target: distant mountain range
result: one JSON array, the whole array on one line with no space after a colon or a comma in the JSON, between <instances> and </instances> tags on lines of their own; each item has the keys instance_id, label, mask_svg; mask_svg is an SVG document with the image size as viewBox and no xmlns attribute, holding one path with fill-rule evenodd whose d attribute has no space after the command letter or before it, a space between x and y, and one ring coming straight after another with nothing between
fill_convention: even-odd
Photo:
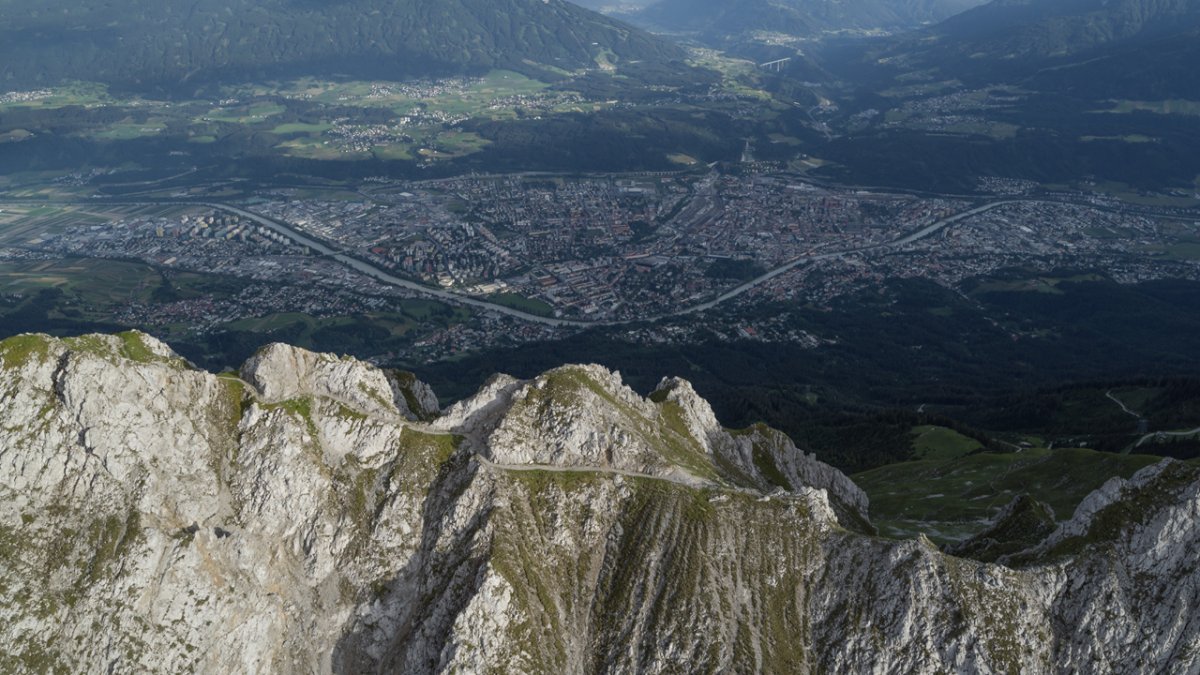
<instances>
[{"instance_id":1,"label":"distant mountain range","mask_svg":"<svg viewBox=\"0 0 1200 675\"><path fill-rule=\"evenodd\" d=\"M806 37L830 34L906 31L944 19L978 4L977 0L852 0L837 2L818 0L659 0L642 10L621 15L640 26L672 33L692 34L707 41L722 41L759 33L778 33Z\"/></svg>"},{"instance_id":2,"label":"distant mountain range","mask_svg":"<svg viewBox=\"0 0 1200 675\"><path fill-rule=\"evenodd\" d=\"M973 58L1012 59L1061 57L1080 53L1096 47L1136 39L1146 39L1177 34L1182 30L1200 28L1200 3L1195 0L996 0L953 17L933 29L941 47L956 50L963 56Z\"/></svg>"},{"instance_id":3,"label":"distant mountain range","mask_svg":"<svg viewBox=\"0 0 1200 675\"><path fill-rule=\"evenodd\" d=\"M69 0L7 0L0 3L0 81L8 86L51 83L68 79L98 81L134 87L174 87L218 80L330 73L377 77L451 74L501 68L545 74L631 60L674 59L683 55L675 45L562 0L344 0L326 3L313 0L200 0L188 3L129 0L82 4Z\"/></svg>"},{"instance_id":4,"label":"distant mountain range","mask_svg":"<svg viewBox=\"0 0 1200 675\"><path fill-rule=\"evenodd\" d=\"M1144 96L1197 98L1200 81L1195 64L1200 63L1200 0L995 0L893 44L881 59L911 70L934 70L947 77L980 81L1023 80L1041 89L1066 90L1088 95L1131 97Z\"/></svg>"}]
</instances>

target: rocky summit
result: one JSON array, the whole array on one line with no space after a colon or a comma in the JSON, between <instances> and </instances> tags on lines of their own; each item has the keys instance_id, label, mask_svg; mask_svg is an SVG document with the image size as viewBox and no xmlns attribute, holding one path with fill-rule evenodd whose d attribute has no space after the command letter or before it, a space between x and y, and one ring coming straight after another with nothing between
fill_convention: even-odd
<instances>
[{"instance_id":1,"label":"rocky summit","mask_svg":"<svg viewBox=\"0 0 1200 675\"><path fill-rule=\"evenodd\" d=\"M874 535L865 495L843 474L796 449L786 436L764 427L725 430L687 382L668 378L646 398L624 385L619 375L597 366L565 366L525 382L498 374L476 395L441 412L431 391L409 375L281 345L266 347L234 374L201 372L148 335L131 333L62 339L24 334L0 345L0 672L407 673L934 672L1198 672L1200 662L1200 468L1168 460L1108 484L1085 500L1070 520L1054 524L1035 503L1015 502L981 538L945 554L925 539L894 541ZM1024 522L1044 527L1032 541Z\"/></svg>"}]
</instances>

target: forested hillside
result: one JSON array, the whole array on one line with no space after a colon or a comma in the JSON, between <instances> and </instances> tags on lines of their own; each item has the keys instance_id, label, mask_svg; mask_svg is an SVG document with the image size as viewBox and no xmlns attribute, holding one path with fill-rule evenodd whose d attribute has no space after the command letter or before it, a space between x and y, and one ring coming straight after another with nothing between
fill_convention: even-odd
<instances>
[{"instance_id":1,"label":"forested hillside","mask_svg":"<svg viewBox=\"0 0 1200 675\"><path fill-rule=\"evenodd\" d=\"M99 81L136 88L189 86L219 79L224 81L306 74L349 74L361 77L404 77L480 71L501 67L542 75L629 60L668 59L681 55L677 48L648 34L560 0L344 0L328 3L305 0L198 0L194 2L153 2L149 0L115 0L83 4L66 0L4 0L0 2L0 79L11 85L49 84L67 79Z\"/></svg>"}]
</instances>

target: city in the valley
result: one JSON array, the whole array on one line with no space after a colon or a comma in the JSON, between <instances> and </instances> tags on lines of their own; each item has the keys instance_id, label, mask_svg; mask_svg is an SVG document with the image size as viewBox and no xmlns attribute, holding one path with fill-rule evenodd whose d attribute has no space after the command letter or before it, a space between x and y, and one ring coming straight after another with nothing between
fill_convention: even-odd
<instances>
[{"instance_id":1,"label":"city in the valley","mask_svg":"<svg viewBox=\"0 0 1200 675\"><path fill-rule=\"evenodd\" d=\"M983 179L979 195L959 196L831 187L763 162L676 172L602 175L472 175L429 181L369 180L353 191L279 187L227 202L203 187L131 197L9 200L0 212L4 303L16 305L36 290L36 278L71 277L69 261L137 262L166 279L205 276L230 281L217 290L198 283L189 293L113 296L105 315L116 323L203 334L240 327L268 327L292 317L400 316L425 302L445 315L445 320L386 324L409 339L371 356L383 360L406 357L438 358L502 344L559 337L594 326L614 327L638 343L688 340L699 331L728 340L747 339L817 345L821 338L761 315L747 320L744 309L784 300L816 309L892 279L922 278L952 290L1001 270L1020 268L1029 276L1065 269L1101 273L1121 283L1200 277L1200 213L1179 206L1133 204L1086 192L1046 191L1024 181ZM704 322L675 320L701 312L709 313Z\"/></svg>"}]
</instances>

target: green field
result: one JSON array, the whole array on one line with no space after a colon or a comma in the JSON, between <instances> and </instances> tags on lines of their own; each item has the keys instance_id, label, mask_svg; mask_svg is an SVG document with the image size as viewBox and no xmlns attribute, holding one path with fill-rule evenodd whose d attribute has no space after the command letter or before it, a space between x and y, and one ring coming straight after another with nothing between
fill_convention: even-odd
<instances>
[{"instance_id":1,"label":"green field","mask_svg":"<svg viewBox=\"0 0 1200 675\"><path fill-rule=\"evenodd\" d=\"M1115 181L1106 181L1091 185L1080 185L1076 188L1115 198L1121 201L1139 205L1163 208L1192 208L1200 204L1200 200L1193 197L1158 193L1141 190L1126 183ZM1171 227L1167 225L1163 228L1168 231Z\"/></svg>"},{"instance_id":2,"label":"green field","mask_svg":"<svg viewBox=\"0 0 1200 675\"><path fill-rule=\"evenodd\" d=\"M993 139L1002 140L1015 138L1022 127L1009 123L984 120L946 124L938 120L932 120L922 117L911 117L900 111L892 110L887 113L886 118L889 123L900 124L907 128L951 134L987 136Z\"/></svg>"},{"instance_id":3,"label":"green field","mask_svg":"<svg viewBox=\"0 0 1200 675\"><path fill-rule=\"evenodd\" d=\"M125 170L154 169L166 165L178 173L180 157L238 154L252 145L255 156L326 161L376 161L411 164L456 163L468 157L484 155L484 161L493 161L484 150L493 142L542 143L523 132L514 139L496 135L493 124L468 132L460 124L470 119L532 126L554 116L569 125L580 124L578 117L614 109L622 97L614 91L642 87L638 79L614 73L612 88L582 76L576 89L568 84L584 72L563 72L553 85L516 72L498 69L479 77L378 81L313 78L255 82L223 87L214 95L189 100L111 93L104 86L84 83L50 89L11 93L12 103L0 104L0 109L22 107L20 125L0 125L0 147L16 146L50 136L69 136L103 148L104 160L98 168ZM686 111L696 119L679 122L689 141L649 142L657 147L643 155L658 163L665 157L684 166L705 161L720 122L704 116L708 108L682 104L671 106L665 111L674 118ZM753 64L712 54L709 58L725 76L724 88L770 103L770 95L752 87ZM103 108L103 115L64 113L62 107ZM778 105L758 106L764 120L778 116ZM17 171L0 178L0 188L12 176L36 168L17 162ZM776 133L780 143L791 145L799 140L794 135ZM640 134L630 133L616 137L625 145ZM70 192L73 184L53 186L57 192ZM617 117L632 117L631 111L614 111ZM58 171L50 179L61 178L66 172ZM28 114L44 107L43 115ZM657 112L651 128L659 126ZM113 149L129 147L129 154Z\"/></svg>"},{"instance_id":4,"label":"green field","mask_svg":"<svg viewBox=\"0 0 1200 675\"><path fill-rule=\"evenodd\" d=\"M307 347L321 344L320 334L331 329L358 332L382 338L404 337L411 332L428 324L447 325L469 319L471 314L465 308L455 308L433 301L415 299L402 301L400 312L383 312L352 316L318 317L296 312L274 313L260 317L243 319L226 324L227 330L266 334L289 328L295 333L294 344Z\"/></svg>"},{"instance_id":5,"label":"green field","mask_svg":"<svg viewBox=\"0 0 1200 675\"><path fill-rule=\"evenodd\" d=\"M288 123L278 125L272 129L271 133L278 135L299 134L317 134L322 133L331 129L333 125L329 123Z\"/></svg>"},{"instance_id":6,"label":"green field","mask_svg":"<svg viewBox=\"0 0 1200 675\"><path fill-rule=\"evenodd\" d=\"M227 108L219 108L211 111L204 117L204 121L212 121L246 125L262 122L271 117L281 114L287 110L286 106L272 103L261 103L245 106L238 106Z\"/></svg>"},{"instance_id":7,"label":"green field","mask_svg":"<svg viewBox=\"0 0 1200 675\"><path fill-rule=\"evenodd\" d=\"M1064 293L1058 286L1063 283L1073 283L1097 281L1103 280L1101 276L1096 274L1081 274L1063 277L1052 277L1042 276L1024 279L983 281L968 294L973 295L992 292L1033 292L1060 295Z\"/></svg>"},{"instance_id":8,"label":"green field","mask_svg":"<svg viewBox=\"0 0 1200 675\"><path fill-rule=\"evenodd\" d=\"M143 263L104 259L60 259L27 261L0 261L0 294L19 294L27 298L26 303L35 302L38 294L46 290L56 290L62 293L51 305L45 307L48 319L68 319L107 323L117 308L131 302L145 303L160 299L182 300L209 294L235 293L243 287L240 282L201 273L172 271L169 290L164 284L164 278L160 270Z\"/></svg>"},{"instance_id":9,"label":"green field","mask_svg":"<svg viewBox=\"0 0 1200 675\"><path fill-rule=\"evenodd\" d=\"M489 302L537 315L542 316L554 316L553 307L541 300L528 298L522 295L515 293L497 293L487 297Z\"/></svg>"},{"instance_id":10,"label":"green field","mask_svg":"<svg viewBox=\"0 0 1200 675\"><path fill-rule=\"evenodd\" d=\"M305 78L284 82L273 82L230 88L226 92L233 97L278 97L318 102L330 105L391 109L402 114L408 113L418 104L431 111L467 114L473 116L489 116L497 111L490 106L494 100L521 96L534 97L548 88L547 84L512 71L496 70L476 80L451 80L436 89L440 92L434 96L418 96L415 89L398 82L378 81L335 81ZM213 119L236 122L246 118L243 114L235 116L228 111L220 110L209 116ZM264 106L259 110L251 112L261 116L270 106Z\"/></svg>"},{"instance_id":11,"label":"green field","mask_svg":"<svg viewBox=\"0 0 1200 675\"><path fill-rule=\"evenodd\" d=\"M443 152L460 156L475 152L487 146L490 142L473 132L446 131L436 135L434 141L438 149Z\"/></svg>"},{"instance_id":12,"label":"green field","mask_svg":"<svg viewBox=\"0 0 1200 675\"><path fill-rule=\"evenodd\" d=\"M414 154L409 146L396 144L398 145L378 146L372 149L371 153L375 158L383 160L410 160L414 158Z\"/></svg>"},{"instance_id":13,"label":"green field","mask_svg":"<svg viewBox=\"0 0 1200 675\"><path fill-rule=\"evenodd\" d=\"M21 142L30 138L34 137L34 134L24 129L15 129L8 132L0 133L0 144Z\"/></svg>"},{"instance_id":14,"label":"green field","mask_svg":"<svg viewBox=\"0 0 1200 675\"><path fill-rule=\"evenodd\" d=\"M689 62L697 66L714 70L721 74L723 88L740 96L756 98L766 102L772 98L769 93L748 84L756 79L757 68L754 62L744 59L729 57L723 52L717 50L704 48L692 48L690 52Z\"/></svg>"},{"instance_id":15,"label":"green field","mask_svg":"<svg viewBox=\"0 0 1200 675\"><path fill-rule=\"evenodd\" d=\"M83 259L78 260L30 261L0 261L0 293L15 293L30 294L46 288L57 288L74 294L87 303L95 303L112 301L145 300L159 285L161 276L154 270L145 265L116 261Z\"/></svg>"},{"instance_id":16,"label":"green field","mask_svg":"<svg viewBox=\"0 0 1200 675\"><path fill-rule=\"evenodd\" d=\"M310 331L319 325L320 321L306 314L298 312L284 312L280 313L274 313L259 317L242 319L229 323L226 327L230 330L246 331L258 333L270 333L298 323L304 324L305 328Z\"/></svg>"},{"instance_id":17,"label":"green field","mask_svg":"<svg viewBox=\"0 0 1200 675\"><path fill-rule=\"evenodd\" d=\"M275 147L287 155L307 159L338 159L365 158L366 153L358 153L344 152L332 144L324 141L317 137L305 136L288 140Z\"/></svg>"},{"instance_id":18,"label":"green field","mask_svg":"<svg viewBox=\"0 0 1200 675\"><path fill-rule=\"evenodd\" d=\"M1068 519L1082 498L1114 476L1128 477L1137 470L1162 459L1154 456L1103 453L1085 449L1054 449L1035 448L1013 453L977 453L947 460L927 459L890 465L855 475L853 479L869 496L872 521L885 536L910 537L923 532L938 544L958 540L980 532L997 511L1019 494L1026 493L1049 504L1059 520Z\"/></svg>"},{"instance_id":19,"label":"green field","mask_svg":"<svg viewBox=\"0 0 1200 675\"><path fill-rule=\"evenodd\" d=\"M925 425L912 429L914 457L923 460L949 460L969 454L983 447L979 441L963 435L949 428L930 425Z\"/></svg>"},{"instance_id":20,"label":"green field","mask_svg":"<svg viewBox=\"0 0 1200 675\"><path fill-rule=\"evenodd\" d=\"M428 159L451 159L468 155L485 147L490 143L475 133L429 127L413 127L406 130L412 141L380 142L365 149L350 147L339 141L336 137L326 133L333 126L328 124L307 124L296 123L279 125L271 132L277 135L289 137L276 147L287 155L309 159L336 160L362 159L411 160L417 157Z\"/></svg>"},{"instance_id":21,"label":"green field","mask_svg":"<svg viewBox=\"0 0 1200 675\"><path fill-rule=\"evenodd\" d=\"M94 138L102 140L130 140L148 136L153 136L161 133L166 129L165 125L150 123L146 124L121 124L113 126L93 134Z\"/></svg>"}]
</instances>

